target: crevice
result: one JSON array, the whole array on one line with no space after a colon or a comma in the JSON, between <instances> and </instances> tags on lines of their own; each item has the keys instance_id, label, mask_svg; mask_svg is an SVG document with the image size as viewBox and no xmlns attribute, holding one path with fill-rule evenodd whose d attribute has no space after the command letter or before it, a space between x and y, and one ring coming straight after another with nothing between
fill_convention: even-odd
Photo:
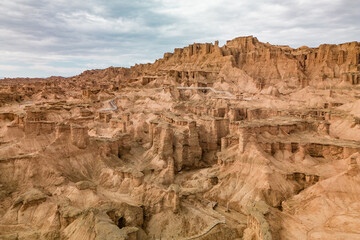
<instances>
[{"instance_id":1,"label":"crevice","mask_svg":"<svg viewBox=\"0 0 360 240\"><path fill-rule=\"evenodd\" d=\"M120 217L117 221L117 224L116 224L119 228L120 229L121 229L126 226L126 221L124 217Z\"/></svg>"}]
</instances>

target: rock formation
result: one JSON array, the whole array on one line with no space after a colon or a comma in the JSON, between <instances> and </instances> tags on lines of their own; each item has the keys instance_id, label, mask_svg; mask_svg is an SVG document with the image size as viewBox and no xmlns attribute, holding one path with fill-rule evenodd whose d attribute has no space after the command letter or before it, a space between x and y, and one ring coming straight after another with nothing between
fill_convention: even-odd
<instances>
[{"instance_id":1,"label":"rock formation","mask_svg":"<svg viewBox=\"0 0 360 240\"><path fill-rule=\"evenodd\" d=\"M88 70L77 76L67 78L55 77L44 79L0 79L0 239L282 239L360 239L360 233L360 87L360 43L353 42L336 45L324 44L317 48L280 46L260 42L254 36L235 38L222 46L217 43L196 43L177 49L151 64L141 64L128 68L111 67L103 70Z\"/></svg>"}]
</instances>

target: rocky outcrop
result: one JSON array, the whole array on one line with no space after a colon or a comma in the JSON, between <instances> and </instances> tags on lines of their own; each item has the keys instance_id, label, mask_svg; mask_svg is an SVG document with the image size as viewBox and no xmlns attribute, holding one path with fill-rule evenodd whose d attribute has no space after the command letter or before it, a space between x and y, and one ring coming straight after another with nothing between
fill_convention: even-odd
<instances>
[{"instance_id":1,"label":"rocky outcrop","mask_svg":"<svg viewBox=\"0 0 360 240\"><path fill-rule=\"evenodd\" d=\"M88 128L86 127L75 125L71 125L70 130L70 136L72 144L73 144L79 148L83 149L86 148L89 143L89 141Z\"/></svg>"},{"instance_id":2,"label":"rocky outcrop","mask_svg":"<svg viewBox=\"0 0 360 240\"><path fill-rule=\"evenodd\" d=\"M157 124L156 122L152 122L150 128L150 140L152 144L152 152L158 154L160 158L165 160L170 158L174 160L174 167L176 171L180 171L183 167L197 167L201 158L202 152L201 148L199 144L199 139L195 122L188 123L188 125L184 127L179 128L173 127L168 124Z\"/></svg>"},{"instance_id":3,"label":"rocky outcrop","mask_svg":"<svg viewBox=\"0 0 360 240\"><path fill-rule=\"evenodd\" d=\"M151 64L139 64L129 68L112 67L101 70L89 70L77 76L67 78L55 77L44 79L1 79L0 84L0 239L237 239L356 239L360 237L359 183L360 125L359 96L360 45L356 42L333 45L325 44L316 48L280 46L260 42L256 37L248 36L230 40L223 47L217 43L195 43L175 50Z\"/></svg>"},{"instance_id":4,"label":"rocky outcrop","mask_svg":"<svg viewBox=\"0 0 360 240\"><path fill-rule=\"evenodd\" d=\"M261 202L255 202L251 205L248 205L246 209L249 215L248 217L247 228L244 232L244 236L243 239L245 240L249 239L271 240L273 239L272 236L270 229L270 225L266 219L266 215L268 215L270 211L269 207L265 203L260 201Z\"/></svg>"}]
</instances>

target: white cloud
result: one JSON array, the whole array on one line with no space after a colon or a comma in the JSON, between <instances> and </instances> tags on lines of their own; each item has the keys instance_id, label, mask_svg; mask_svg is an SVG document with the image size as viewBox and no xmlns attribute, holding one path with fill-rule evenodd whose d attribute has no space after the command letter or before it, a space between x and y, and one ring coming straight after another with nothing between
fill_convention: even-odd
<instances>
[{"instance_id":1,"label":"white cloud","mask_svg":"<svg viewBox=\"0 0 360 240\"><path fill-rule=\"evenodd\" d=\"M0 69L3 71L17 71L21 69L21 68L20 66L12 65L8 65L0 64Z\"/></svg>"},{"instance_id":2,"label":"white cloud","mask_svg":"<svg viewBox=\"0 0 360 240\"><path fill-rule=\"evenodd\" d=\"M139 19L127 19L122 17L114 18L105 18L101 16L92 14L85 11L79 11L68 14L69 13L59 13L58 17L63 20L67 28L71 29L75 32L79 32L79 31L87 33L95 32L100 33L98 32L117 33L134 33L139 31L143 31L147 30L141 23Z\"/></svg>"}]
</instances>

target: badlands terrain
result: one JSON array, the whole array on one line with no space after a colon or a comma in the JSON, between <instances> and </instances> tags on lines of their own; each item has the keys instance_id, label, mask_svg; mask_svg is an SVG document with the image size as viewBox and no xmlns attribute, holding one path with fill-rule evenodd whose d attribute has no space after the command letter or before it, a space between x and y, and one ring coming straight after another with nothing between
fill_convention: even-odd
<instances>
[{"instance_id":1,"label":"badlands terrain","mask_svg":"<svg viewBox=\"0 0 360 240\"><path fill-rule=\"evenodd\" d=\"M0 79L0 239L51 239L96 240L197 239L238 239L255 240L286 239L360 239L360 43L352 42L336 45L324 44L316 48L302 47L296 49L260 42L254 36L233 39L220 48L218 42L191 45L177 49L151 64L136 65L130 68L109 68L102 70L90 70L70 78L54 77L43 79Z\"/></svg>"}]
</instances>

